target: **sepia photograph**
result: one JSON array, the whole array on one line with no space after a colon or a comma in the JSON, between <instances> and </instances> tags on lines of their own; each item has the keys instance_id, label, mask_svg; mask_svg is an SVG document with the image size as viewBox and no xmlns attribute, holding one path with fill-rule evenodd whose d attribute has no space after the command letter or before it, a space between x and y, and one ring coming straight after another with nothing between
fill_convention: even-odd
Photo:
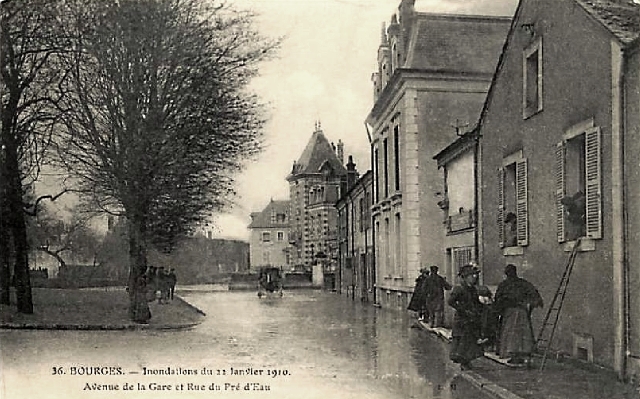
<instances>
[{"instance_id":1,"label":"sepia photograph","mask_svg":"<svg viewBox=\"0 0 640 399\"><path fill-rule=\"evenodd\" d=\"M640 127L640 0L0 0L0 398L224 399L640 399L640 206Z\"/></svg>"}]
</instances>

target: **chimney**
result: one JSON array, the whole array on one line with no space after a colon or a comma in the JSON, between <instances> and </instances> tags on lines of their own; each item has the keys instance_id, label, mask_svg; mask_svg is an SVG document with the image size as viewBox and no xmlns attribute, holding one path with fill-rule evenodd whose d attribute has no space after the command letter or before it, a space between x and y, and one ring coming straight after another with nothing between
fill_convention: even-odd
<instances>
[{"instance_id":1,"label":"chimney","mask_svg":"<svg viewBox=\"0 0 640 399\"><path fill-rule=\"evenodd\" d=\"M344 162L344 145L342 141L340 140L339 139L337 146L337 155L338 159L342 165ZM350 156L350 160L351 162L351 158Z\"/></svg>"},{"instance_id":2,"label":"chimney","mask_svg":"<svg viewBox=\"0 0 640 399\"><path fill-rule=\"evenodd\" d=\"M358 173L356 169L356 165L353 161L353 159L352 155L348 155L348 162L346 166L347 170L347 190L351 189L355 184L358 179Z\"/></svg>"}]
</instances>

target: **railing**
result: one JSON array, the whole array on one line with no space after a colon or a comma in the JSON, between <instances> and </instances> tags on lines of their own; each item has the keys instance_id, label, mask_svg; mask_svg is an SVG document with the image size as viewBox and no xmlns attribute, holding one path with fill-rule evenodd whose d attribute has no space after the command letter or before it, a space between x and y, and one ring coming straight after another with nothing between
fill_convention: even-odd
<instances>
[{"instance_id":1,"label":"railing","mask_svg":"<svg viewBox=\"0 0 640 399\"><path fill-rule=\"evenodd\" d=\"M446 224L447 232L450 233L464 230L472 228L476 226L473 210L463 211L458 214L448 216L446 220Z\"/></svg>"}]
</instances>

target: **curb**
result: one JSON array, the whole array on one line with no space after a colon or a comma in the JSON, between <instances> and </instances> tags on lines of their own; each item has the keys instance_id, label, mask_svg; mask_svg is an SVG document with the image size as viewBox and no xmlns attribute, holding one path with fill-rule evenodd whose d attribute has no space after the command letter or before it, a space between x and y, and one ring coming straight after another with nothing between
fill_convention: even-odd
<instances>
[{"instance_id":1,"label":"curb","mask_svg":"<svg viewBox=\"0 0 640 399\"><path fill-rule=\"evenodd\" d=\"M207 314L200 309L190 303L179 296L177 295L175 295L174 299L179 299L179 300L190 308L192 309L203 316L207 316L205 315Z\"/></svg>"},{"instance_id":2,"label":"curb","mask_svg":"<svg viewBox=\"0 0 640 399\"><path fill-rule=\"evenodd\" d=\"M484 391L499 399L523 399L523 398L504 388L479 375L475 372L466 370L460 372L460 376L469 382L474 386L479 389Z\"/></svg>"},{"instance_id":3,"label":"curb","mask_svg":"<svg viewBox=\"0 0 640 399\"><path fill-rule=\"evenodd\" d=\"M185 323L179 324L167 324L159 325L138 323L124 324L70 324L48 323L37 324L35 323L18 323L6 322L0 324L0 329L17 330L59 330L82 331L131 331L154 330L168 331L169 330L182 330L192 328L200 324L200 322ZM179 296L174 297L180 300L185 305L203 316L207 316L204 312Z\"/></svg>"},{"instance_id":4,"label":"curb","mask_svg":"<svg viewBox=\"0 0 640 399\"><path fill-rule=\"evenodd\" d=\"M55 324L57 323L47 324L17 323L0 323L0 329L19 330L59 330L82 331L129 331L152 330L180 330L194 327L200 323L191 323L172 325L164 325L134 324L110 325L98 325L76 324Z\"/></svg>"},{"instance_id":5,"label":"curb","mask_svg":"<svg viewBox=\"0 0 640 399\"><path fill-rule=\"evenodd\" d=\"M465 370L466 371L461 371L459 375L470 383L475 387L490 394L498 399L523 399L523 398L483 377L473 371ZM431 333L435 335L446 342L451 342L451 338L446 334L444 330L440 328L432 329L426 324L418 320L417 324L423 331ZM485 355L485 357L490 358Z\"/></svg>"}]
</instances>

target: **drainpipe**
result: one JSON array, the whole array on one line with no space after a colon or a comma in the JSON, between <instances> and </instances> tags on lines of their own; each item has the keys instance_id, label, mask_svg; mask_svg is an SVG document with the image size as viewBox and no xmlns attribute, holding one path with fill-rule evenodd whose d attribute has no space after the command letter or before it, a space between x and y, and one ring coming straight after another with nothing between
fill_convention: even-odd
<instances>
[{"instance_id":1,"label":"drainpipe","mask_svg":"<svg viewBox=\"0 0 640 399\"><path fill-rule=\"evenodd\" d=\"M475 225L474 232L474 260L478 266L483 266L480 264L479 245L479 205L478 203L479 197L478 193L479 189L479 150L479 142L480 138L479 131L479 126L474 129L473 135L474 145L474 160L473 158L474 166L473 175L474 181L474 221Z\"/></svg>"},{"instance_id":2,"label":"drainpipe","mask_svg":"<svg viewBox=\"0 0 640 399\"><path fill-rule=\"evenodd\" d=\"M628 310L626 305L628 293L626 287L626 261L624 187L624 152L623 147L624 133L624 81L625 57L621 46L616 42L612 42L611 48L612 86L612 119L611 132L612 154L612 241L613 277L614 349L614 368L620 380L624 380L626 375L628 340L628 332L627 319Z\"/></svg>"}]
</instances>

